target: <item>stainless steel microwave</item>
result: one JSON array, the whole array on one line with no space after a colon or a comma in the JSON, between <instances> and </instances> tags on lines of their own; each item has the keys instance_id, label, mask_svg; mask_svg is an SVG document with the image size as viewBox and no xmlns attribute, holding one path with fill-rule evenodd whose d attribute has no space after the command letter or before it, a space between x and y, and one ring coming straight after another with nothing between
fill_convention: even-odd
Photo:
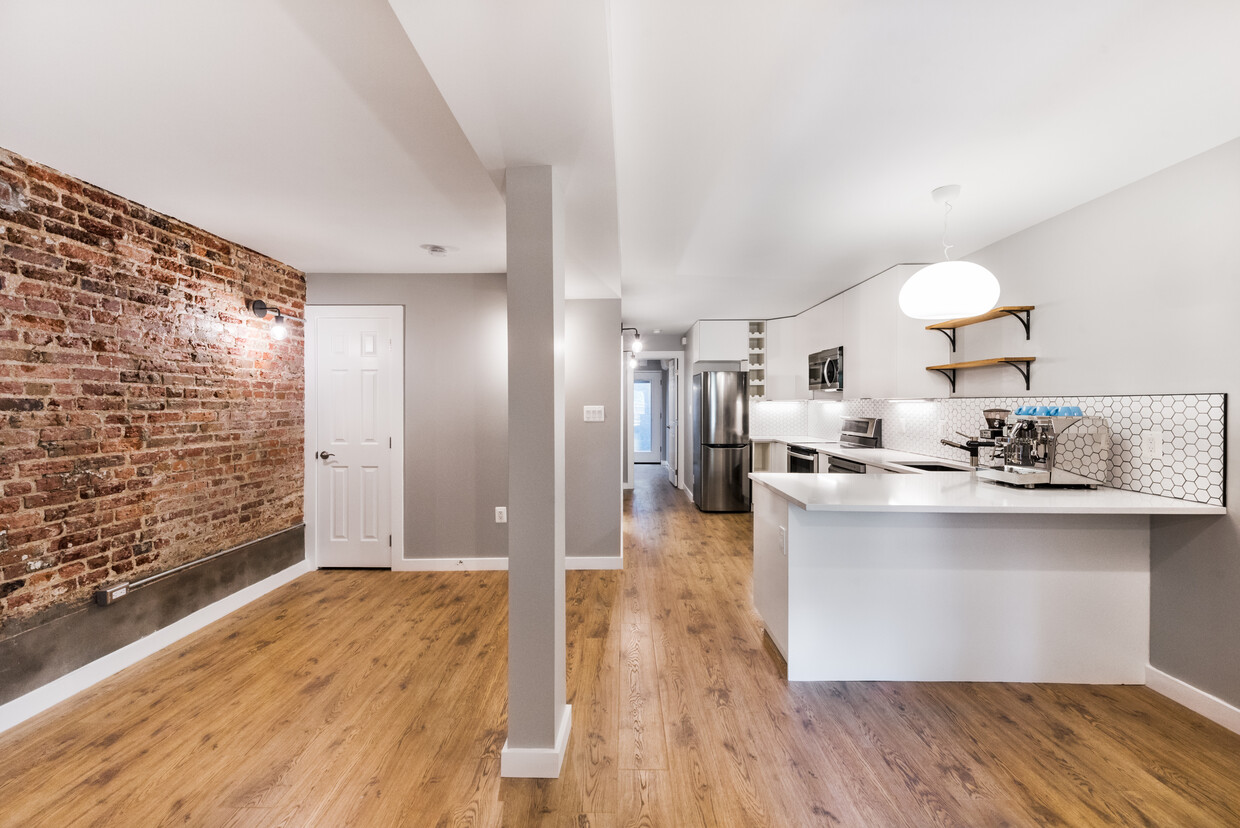
<instances>
[{"instance_id":1,"label":"stainless steel microwave","mask_svg":"<svg viewBox=\"0 0 1240 828\"><path fill-rule=\"evenodd\" d=\"M810 390L843 390L843 368L842 364L844 351L843 346L811 354L808 359L809 385Z\"/></svg>"}]
</instances>

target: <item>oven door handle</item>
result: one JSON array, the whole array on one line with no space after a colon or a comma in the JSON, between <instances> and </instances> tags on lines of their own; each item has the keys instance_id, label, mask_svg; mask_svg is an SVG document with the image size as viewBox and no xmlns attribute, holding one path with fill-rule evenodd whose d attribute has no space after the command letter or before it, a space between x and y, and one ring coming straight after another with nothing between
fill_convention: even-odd
<instances>
[{"instance_id":1,"label":"oven door handle","mask_svg":"<svg viewBox=\"0 0 1240 828\"><path fill-rule=\"evenodd\" d=\"M804 453L793 448L794 447L789 447L788 452L788 456L807 461L814 461L817 457L817 452Z\"/></svg>"}]
</instances>

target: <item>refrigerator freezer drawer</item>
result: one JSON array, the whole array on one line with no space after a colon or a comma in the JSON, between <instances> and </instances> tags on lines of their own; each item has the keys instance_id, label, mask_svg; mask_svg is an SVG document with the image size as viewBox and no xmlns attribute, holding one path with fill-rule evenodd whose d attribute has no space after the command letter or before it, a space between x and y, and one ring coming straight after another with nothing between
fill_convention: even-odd
<instances>
[{"instance_id":1,"label":"refrigerator freezer drawer","mask_svg":"<svg viewBox=\"0 0 1240 828\"><path fill-rule=\"evenodd\" d=\"M699 509L708 512L742 512L750 510L750 445L724 447L703 445L698 447L700 452L700 466L694 478L694 500Z\"/></svg>"}]
</instances>

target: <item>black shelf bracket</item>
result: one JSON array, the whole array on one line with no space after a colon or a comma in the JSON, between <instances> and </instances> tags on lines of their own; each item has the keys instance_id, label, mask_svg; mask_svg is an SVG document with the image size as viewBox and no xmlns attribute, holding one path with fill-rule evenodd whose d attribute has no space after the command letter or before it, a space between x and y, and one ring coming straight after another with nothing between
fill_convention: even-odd
<instances>
[{"instance_id":1,"label":"black shelf bracket","mask_svg":"<svg viewBox=\"0 0 1240 828\"><path fill-rule=\"evenodd\" d=\"M949 380L951 389L951 393L955 394L956 386L956 369L946 369L934 368L935 371L941 374Z\"/></svg>"},{"instance_id":2,"label":"black shelf bracket","mask_svg":"<svg viewBox=\"0 0 1240 828\"><path fill-rule=\"evenodd\" d=\"M1031 360L1004 359L984 364L1005 364L1011 366L1020 373L1024 381L1026 391L1030 390L1031 366ZM943 375L949 381L952 393L956 393L957 375L957 368L928 367L928 370L933 370ZM983 367L982 365L974 364L963 364L965 368Z\"/></svg>"},{"instance_id":3,"label":"black shelf bracket","mask_svg":"<svg viewBox=\"0 0 1240 828\"><path fill-rule=\"evenodd\" d=\"M1022 324L1026 335L1026 341L1031 340L1031 310L1021 310L1000 309L1000 312L1014 318ZM957 345L957 328L953 327L951 328L933 328L946 336L949 340L951 348L951 352L955 353Z\"/></svg>"},{"instance_id":4,"label":"black shelf bracket","mask_svg":"<svg viewBox=\"0 0 1240 828\"><path fill-rule=\"evenodd\" d=\"M1030 381L1031 367L1029 361L1022 361L1024 365L1023 369L1021 368L1019 363L1015 361L1008 361L1004 363L1010 365L1014 368L1021 374L1025 382L1026 391L1030 390Z\"/></svg>"},{"instance_id":5,"label":"black shelf bracket","mask_svg":"<svg viewBox=\"0 0 1240 828\"><path fill-rule=\"evenodd\" d=\"M1020 321L1024 328L1026 335L1026 341L1030 341L1031 317L1031 311L1021 311L1003 310L1004 313Z\"/></svg>"}]
</instances>

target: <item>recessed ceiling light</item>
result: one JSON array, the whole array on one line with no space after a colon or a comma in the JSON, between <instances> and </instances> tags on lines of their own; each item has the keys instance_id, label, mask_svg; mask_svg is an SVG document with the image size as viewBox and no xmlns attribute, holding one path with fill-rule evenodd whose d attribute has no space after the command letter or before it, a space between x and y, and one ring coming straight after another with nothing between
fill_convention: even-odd
<instances>
[{"instance_id":1,"label":"recessed ceiling light","mask_svg":"<svg viewBox=\"0 0 1240 828\"><path fill-rule=\"evenodd\" d=\"M425 250L429 255L439 257L445 257L447 254L447 248L443 246L434 244L421 244L421 249Z\"/></svg>"},{"instance_id":2,"label":"recessed ceiling light","mask_svg":"<svg viewBox=\"0 0 1240 828\"><path fill-rule=\"evenodd\" d=\"M655 329L651 332L656 335L662 333L661 329Z\"/></svg>"}]
</instances>

